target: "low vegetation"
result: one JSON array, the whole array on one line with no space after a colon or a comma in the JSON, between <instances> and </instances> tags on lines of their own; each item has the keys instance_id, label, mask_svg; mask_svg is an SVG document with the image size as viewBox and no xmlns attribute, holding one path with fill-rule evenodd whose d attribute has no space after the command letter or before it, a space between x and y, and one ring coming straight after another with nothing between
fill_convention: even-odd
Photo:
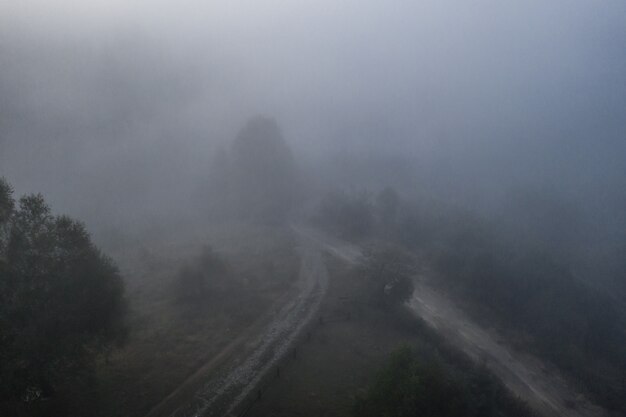
<instances>
[{"instance_id":1,"label":"low vegetation","mask_svg":"<svg viewBox=\"0 0 626 417\"><path fill-rule=\"evenodd\" d=\"M516 417L529 416L529 411L521 404L512 398L504 386L485 370L475 367L465 370L450 366L438 355L432 351L419 351L408 346L404 346L393 352L387 362L379 372L367 392L355 402L353 413L354 417L377 417L381 416L396 417L492 417L501 416Z\"/></svg>"},{"instance_id":2,"label":"low vegetation","mask_svg":"<svg viewBox=\"0 0 626 417\"><path fill-rule=\"evenodd\" d=\"M299 261L291 235L287 230L241 224L229 224L211 227L209 236L203 233L197 238L183 238L174 243L166 237L152 240L152 246L131 248L119 254L127 283L130 308L129 322L130 330L128 343L124 347L113 352L108 361L99 361L97 371L97 410L92 406L84 414L106 417L142 417L237 338L260 320L273 304L289 294L298 272Z\"/></svg>"},{"instance_id":3,"label":"low vegetation","mask_svg":"<svg viewBox=\"0 0 626 417\"><path fill-rule=\"evenodd\" d=\"M530 349L554 363L572 377L601 404L611 410L626 412L626 386L622 383L626 372L626 335L623 329L626 319L609 296L576 280L570 270L556 262L549 255L526 250L520 250L503 253L501 248L477 245L448 246L439 253L436 264L444 285L458 296L472 303L475 315L482 320L496 321L501 329L514 343Z\"/></svg>"},{"instance_id":4,"label":"low vegetation","mask_svg":"<svg viewBox=\"0 0 626 417\"><path fill-rule=\"evenodd\" d=\"M205 245L202 249L199 257L191 262L184 265L180 270L178 274L178 279L175 285L175 292L181 304L185 304L200 305L209 302L211 298L214 298L221 289L229 285L229 269L224 259L214 252L210 246Z\"/></svg>"},{"instance_id":5,"label":"low vegetation","mask_svg":"<svg viewBox=\"0 0 626 417\"><path fill-rule=\"evenodd\" d=\"M525 225L514 225L518 229L533 230L522 235L510 233L515 227L478 217L470 212L443 205L412 203L398 198L398 194L388 189L370 198L365 192L358 195L332 193L327 196L314 219L319 225L331 231L342 218L342 213L351 213L356 205L361 212L357 219L366 219L348 233L340 228L337 234L353 240L387 240L428 261L441 286L457 297L476 318L499 328L512 343L553 362L600 404L611 411L626 413L626 386L623 379L626 374L626 333L623 329L626 321L623 310L611 295L592 286L593 278L577 279L570 256L565 256L555 227L546 227L547 219L553 211L541 212L541 204L527 204L528 211L540 211L525 215L528 219L539 218L538 225L529 220ZM563 218L558 220L558 230L566 229Z\"/></svg>"},{"instance_id":6,"label":"low vegetation","mask_svg":"<svg viewBox=\"0 0 626 417\"><path fill-rule=\"evenodd\" d=\"M213 226L208 238L184 237L179 244L169 236L151 236L151 247L143 244L121 246L113 253L123 272L95 246L83 225L65 216L54 216L41 195L25 196L16 203L9 183L0 179L0 415L15 416L143 416L194 372L261 317L276 302L289 293L300 263L289 230L272 227L229 224L225 231Z\"/></svg>"},{"instance_id":7,"label":"low vegetation","mask_svg":"<svg viewBox=\"0 0 626 417\"><path fill-rule=\"evenodd\" d=\"M452 346L420 320L402 308L377 308L371 298L371 283L365 278L363 267L349 267L329 257L327 261L331 277L328 292L320 312L322 319L309 329L309 335L296 346L297 354L287 359L263 389L261 398L252 405L249 415L278 417L298 415L302 417L386 416L491 416L528 417L533 415L526 405L511 396L503 385L480 366L475 365L469 357Z\"/></svg>"}]
</instances>

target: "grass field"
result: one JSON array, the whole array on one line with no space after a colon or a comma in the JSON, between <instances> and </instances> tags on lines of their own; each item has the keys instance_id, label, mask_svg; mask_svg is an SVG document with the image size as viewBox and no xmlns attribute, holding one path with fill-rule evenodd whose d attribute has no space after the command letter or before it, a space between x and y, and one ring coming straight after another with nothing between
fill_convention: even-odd
<instances>
[{"instance_id":1,"label":"grass field","mask_svg":"<svg viewBox=\"0 0 626 417\"><path fill-rule=\"evenodd\" d=\"M292 281L297 275L299 262L291 234L286 230L231 225L227 227L214 228L191 238L158 241L128 249L121 253L113 254L126 279L130 310L130 337L126 345L100 361L93 390L98 410L89 410L89 415L134 417L145 416L157 403L180 385L192 373L212 358L264 313L273 302L289 291ZM208 294L206 302L199 306L181 305L174 296L175 282L181 267L196 258L205 244L209 244L228 262L229 270L228 279L232 281L221 287L219 293Z\"/></svg>"},{"instance_id":2,"label":"grass field","mask_svg":"<svg viewBox=\"0 0 626 417\"><path fill-rule=\"evenodd\" d=\"M381 309L365 303L358 295L358 289L363 286L363 276L356 270L347 268L335 260L329 259L330 284L326 300L321 309L321 319L296 348L296 354L283 364L263 387L246 412L245 417L337 417L352 416L356 399L364 396L389 356L401 346L411 346L420 352L421 360L436 360L443 364L449 376L469 384L480 380L487 385L481 388L497 389L500 393L499 404L519 411L518 415L531 415L524 405L514 400L497 380L492 380L485 369L476 365L464 354L451 346L421 321L410 314L404 309Z\"/></svg>"},{"instance_id":3,"label":"grass field","mask_svg":"<svg viewBox=\"0 0 626 417\"><path fill-rule=\"evenodd\" d=\"M354 289L360 286L360 278L337 262L329 259L329 270L331 281L327 298L321 309L322 321L314 326L309 337L298 346L296 356L287 361L264 390L260 399L251 407L245 416L309 416L314 417L350 415L356 396L364 393L376 371L385 361L390 353L403 344L421 344L422 340L418 334L394 314L359 304L353 297Z\"/></svg>"}]
</instances>

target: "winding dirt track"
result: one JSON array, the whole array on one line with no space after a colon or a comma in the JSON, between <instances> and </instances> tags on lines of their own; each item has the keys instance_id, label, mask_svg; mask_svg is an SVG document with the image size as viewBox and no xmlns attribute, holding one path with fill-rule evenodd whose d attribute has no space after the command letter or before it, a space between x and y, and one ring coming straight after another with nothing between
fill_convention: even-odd
<instances>
[{"instance_id":1,"label":"winding dirt track","mask_svg":"<svg viewBox=\"0 0 626 417\"><path fill-rule=\"evenodd\" d=\"M191 402L168 413L151 413L150 416L190 417L223 416L232 415L255 390L266 374L287 354L302 331L316 314L327 288L328 276L321 254L322 249L350 264L357 265L361 260L361 251L356 247L313 230L294 226L293 230L300 237L302 260L298 283L298 295L272 313L269 319L264 321L254 337L248 332L235 341L225 351L238 351L234 358L228 355L228 366L224 366L197 390ZM592 404L565 381L554 367L530 355L510 348L492 331L483 328L475 323L445 296L430 285L425 277L416 279L416 288L413 298L406 304L411 310L455 346L465 352L476 361L485 364L516 395L525 401L540 414L547 417L603 417L608 415L603 409ZM174 392L168 402L180 402ZM220 354L213 361L221 361ZM215 367L210 363L204 366ZM199 375L207 374L199 371Z\"/></svg>"},{"instance_id":2,"label":"winding dirt track","mask_svg":"<svg viewBox=\"0 0 626 417\"><path fill-rule=\"evenodd\" d=\"M318 245L301 234L300 241L301 265L298 278L296 295L291 297L286 303L273 309L269 316L261 320L250 329L239 337L166 398L149 413L147 417L165 416L174 417L201 417L234 415L248 397L255 393L256 388L263 379L289 351L302 332L315 316L327 288L328 276Z\"/></svg>"}]
</instances>

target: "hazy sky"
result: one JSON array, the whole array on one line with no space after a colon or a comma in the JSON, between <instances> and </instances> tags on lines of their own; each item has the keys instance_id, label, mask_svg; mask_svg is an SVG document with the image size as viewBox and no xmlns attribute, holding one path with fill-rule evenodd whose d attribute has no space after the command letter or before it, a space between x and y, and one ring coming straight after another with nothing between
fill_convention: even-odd
<instances>
[{"instance_id":1,"label":"hazy sky","mask_svg":"<svg viewBox=\"0 0 626 417\"><path fill-rule=\"evenodd\" d=\"M626 92L626 4L622 1L414 1L180 1L130 1L8 0L0 8L6 38L12 30L42 46L85 42L92 49L99 45L137 43L136 48L156 48L163 65L175 65L178 78L192 77L210 96L212 87L241 100L223 105L270 113L304 133L299 123L325 124L327 137L335 126L342 134L346 124L381 123L401 136L424 136L409 140L433 141L433 135L482 135L485 128L500 129L523 127L527 135L538 134L532 129L562 129L561 135L578 132L581 113L588 113L588 124L610 123L623 116ZM200 79L219 71L229 74L230 86L209 86Z\"/></svg>"},{"instance_id":2,"label":"hazy sky","mask_svg":"<svg viewBox=\"0 0 626 417\"><path fill-rule=\"evenodd\" d=\"M170 166L191 176L217 142L229 140L248 117L260 112L276 117L298 152L336 150L344 152L398 152L420 158L423 164L440 165L453 176L563 177L577 183L589 177L590 184L624 181L626 152L626 4L623 0L487 1L334 1L240 1L152 0L130 1L10 0L0 3L0 171L23 189L45 189L88 171L100 181L113 160L135 178L154 175L138 168L145 153L155 161L168 154ZM137 178L137 189L146 186Z\"/></svg>"}]
</instances>

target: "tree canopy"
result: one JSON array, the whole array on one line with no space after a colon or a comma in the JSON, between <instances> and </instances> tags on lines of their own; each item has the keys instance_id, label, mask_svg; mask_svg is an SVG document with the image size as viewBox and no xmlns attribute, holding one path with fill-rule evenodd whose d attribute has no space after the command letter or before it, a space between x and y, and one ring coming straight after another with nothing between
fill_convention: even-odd
<instances>
[{"instance_id":1,"label":"tree canopy","mask_svg":"<svg viewBox=\"0 0 626 417\"><path fill-rule=\"evenodd\" d=\"M0 178L0 398L3 403L32 401L38 398L48 396L89 367L90 361L100 352L112 343L122 341L126 333L124 322L125 305L123 281L114 263L93 244L84 225L66 216L54 216L41 194L22 197L15 205L12 189L6 181Z\"/></svg>"},{"instance_id":2,"label":"tree canopy","mask_svg":"<svg viewBox=\"0 0 626 417\"><path fill-rule=\"evenodd\" d=\"M233 140L229 149L220 151L212 165L208 181L208 196L210 211L222 217L234 217L264 223L276 224L284 222L297 200L299 189L299 172L293 155L275 119L259 116L248 121Z\"/></svg>"}]
</instances>

